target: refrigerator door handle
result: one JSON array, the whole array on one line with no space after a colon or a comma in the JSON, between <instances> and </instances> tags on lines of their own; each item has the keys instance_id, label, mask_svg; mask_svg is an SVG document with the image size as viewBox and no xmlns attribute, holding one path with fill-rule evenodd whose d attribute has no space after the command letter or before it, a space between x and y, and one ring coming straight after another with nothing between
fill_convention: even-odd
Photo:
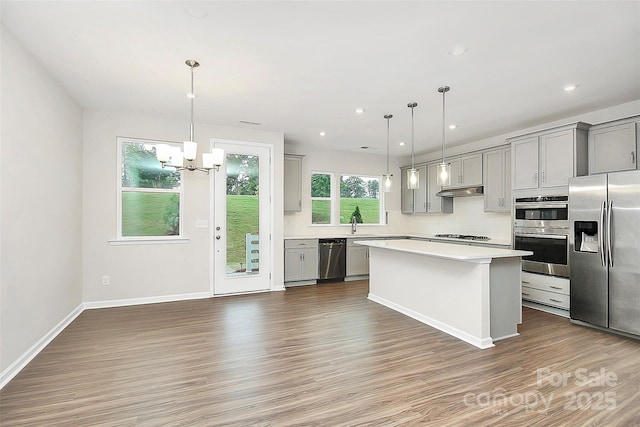
<instances>
[{"instance_id":1,"label":"refrigerator door handle","mask_svg":"<svg viewBox=\"0 0 640 427\"><path fill-rule=\"evenodd\" d=\"M600 224L598 226L600 231L599 242L601 258L602 267L606 267L605 246L604 230L606 210L606 201L602 201L600 209L600 216L599 220Z\"/></svg>"},{"instance_id":2,"label":"refrigerator door handle","mask_svg":"<svg viewBox=\"0 0 640 427\"><path fill-rule=\"evenodd\" d=\"M611 228L612 214L613 202L609 200L609 205L607 215L607 249L609 265L611 267L613 267L613 259L611 237Z\"/></svg>"}]
</instances>

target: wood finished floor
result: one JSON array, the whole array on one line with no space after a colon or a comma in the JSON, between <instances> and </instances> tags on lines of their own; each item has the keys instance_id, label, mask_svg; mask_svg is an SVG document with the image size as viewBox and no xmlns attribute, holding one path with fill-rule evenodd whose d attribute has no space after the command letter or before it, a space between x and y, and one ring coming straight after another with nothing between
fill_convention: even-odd
<instances>
[{"instance_id":1,"label":"wood finished floor","mask_svg":"<svg viewBox=\"0 0 640 427\"><path fill-rule=\"evenodd\" d=\"M291 288L281 292L85 311L0 392L0 426L397 426L502 425L517 426L640 425L640 342L574 325L566 319L525 308L519 337L498 342L495 348L481 350L366 299L368 281ZM565 385L551 384L552 375L537 385L536 369L546 369L555 374L570 373ZM576 375L577 368L589 374L612 373L618 377L605 384L602 376L585 386ZM577 403L590 404L590 409L570 408L572 392Z\"/></svg>"}]
</instances>

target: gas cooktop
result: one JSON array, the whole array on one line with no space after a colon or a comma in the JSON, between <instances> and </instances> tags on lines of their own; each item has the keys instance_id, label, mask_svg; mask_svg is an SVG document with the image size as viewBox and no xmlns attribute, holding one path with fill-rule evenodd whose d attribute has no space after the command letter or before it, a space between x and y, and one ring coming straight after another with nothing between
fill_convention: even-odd
<instances>
[{"instance_id":1,"label":"gas cooktop","mask_svg":"<svg viewBox=\"0 0 640 427\"><path fill-rule=\"evenodd\" d=\"M490 240L489 237L485 236L466 235L454 234L435 234L434 237L445 238L455 239L468 240L485 241Z\"/></svg>"}]
</instances>

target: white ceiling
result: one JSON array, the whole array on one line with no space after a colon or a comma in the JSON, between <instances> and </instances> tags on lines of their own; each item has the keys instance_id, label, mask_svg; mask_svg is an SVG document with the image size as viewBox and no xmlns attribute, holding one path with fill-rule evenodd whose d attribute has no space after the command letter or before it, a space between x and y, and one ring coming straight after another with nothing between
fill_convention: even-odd
<instances>
[{"instance_id":1,"label":"white ceiling","mask_svg":"<svg viewBox=\"0 0 640 427\"><path fill-rule=\"evenodd\" d=\"M465 2L409 1L257 1L1 1L2 22L29 49L84 108L128 112L185 120L185 138L188 134L189 102L185 96L189 86L189 69L183 61L196 58L202 64L195 72L195 121L232 126L256 127L239 121L261 122L259 129L283 131L287 142L358 151L361 146L375 147L381 155L386 151L386 122L382 115L391 113L392 154L408 154L411 136L409 101L419 102L415 112L416 153L440 147L443 99L436 89L445 84L452 87L447 97L447 122L455 122L459 128L447 132L447 145L459 144L618 104L640 99L640 1ZM461 56L449 55L450 48L464 44L469 51ZM579 83L578 90L568 93L562 90L567 83ZM355 114L356 106L366 109L365 114ZM396 146L400 140L408 141L405 147Z\"/></svg>"}]
</instances>

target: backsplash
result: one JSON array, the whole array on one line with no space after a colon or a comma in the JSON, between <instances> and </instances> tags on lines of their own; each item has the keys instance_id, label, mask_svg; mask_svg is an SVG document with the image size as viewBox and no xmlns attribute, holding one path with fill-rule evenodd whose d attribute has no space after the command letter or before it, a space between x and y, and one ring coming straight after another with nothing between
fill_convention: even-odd
<instances>
[{"instance_id":1,"label":"backsplash","mask_svg":"<svg viewBox=\"0 0 640 427\"><path fill-rule=\"evenodd\" d=\"M444 215L422 215L418 214L408 215L401 215L402 231L420 234L450 233L457 234L485 235L494 239L511 240L511 215L507 213L484 213L484 197L467 197L465 198L454 198L453 213Z\"/></svg>"}]
</instances>

